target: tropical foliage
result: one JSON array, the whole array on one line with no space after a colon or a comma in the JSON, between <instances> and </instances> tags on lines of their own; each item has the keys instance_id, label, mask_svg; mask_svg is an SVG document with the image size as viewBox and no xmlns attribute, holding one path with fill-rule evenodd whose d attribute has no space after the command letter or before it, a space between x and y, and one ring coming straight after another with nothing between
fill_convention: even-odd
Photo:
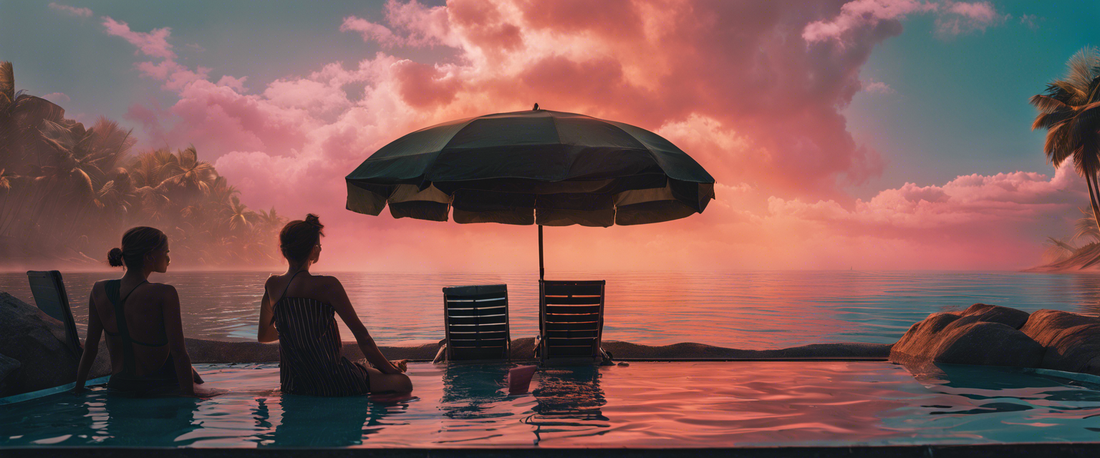
<instances>
[{"instance_id":1,"label":"tropical foliage","mask_svg":"<svg viewBox=\"0 0 1100 458\"><path fill-rule=\"evenodd\" d=\"M177 150L159 149L133 155L130 151L135 142L129 131L102 117L91 127L64 117L64 109L44 99L15 91L12 64L3 61L0 65L0 258L32 261L36 258L91 261L102 259L110 248L118 245L122 233L131 226L146 225L163 229L170 238L174 262L189 265L253 265L277 262L276 233L285 221L274 210L254 212L240 202L237 190L208 163L200 160L194 147Z\"/></svg>"},{"instance_id":2,"label":"tropical foliage","mask_svg":"<svg viewBox=\"0 0 1100 458\"><path fill-rule=\"evenodd\" d=\"M1085 48L1074 55L1067 64L1069 70L1064 78L1049 83L1045 91L1031 98L1030 103L1039 111L1031 129L1047 129L1044 147L1045 154L1055 167L1059 166L1067 160L1071 160L1075 169L1085 180L1089 192L1091 218L1077 222L1073 240L1091 239L1092 243L1078 249L1065 242L1051 237L1048 241L1048 257L1057 254L1055 264L1066 264L1081 268L1100 263L1100 231L1100 183L1097 178L1097 173L1100 169L1100 53L1094 48Z\"/></svg>"}]
</instances>

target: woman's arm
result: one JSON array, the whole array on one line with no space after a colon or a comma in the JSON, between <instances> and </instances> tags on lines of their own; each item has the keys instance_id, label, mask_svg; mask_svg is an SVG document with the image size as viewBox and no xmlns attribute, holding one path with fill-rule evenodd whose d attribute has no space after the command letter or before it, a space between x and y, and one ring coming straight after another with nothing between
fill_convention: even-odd
<instances>
[{"instance_id":1,"label":"woman's arm","mask_svg":"<svg viewBox=\"0 0 1100 458\"><path fill-rule=\"evenodd\" d=\"M326 277L326 295L338 314L354 335L360 349L368 361L380 371L386 374L399 374L404 372L388 360L381 352L365 327L357 316L341 283L334 277Z\"/></svg>"},{"instance_id":2,"label":"woman's arm","mask_svg":"<svg viewBox=\"0 0 1100 458\"><path fill-rule=\"evenodd\" d=\"M89 312L87 334L82 355L78 366L75 385L73 389L73 393L79 393L84 390L86 381L90 370L97 356L98 352L99 343L103 329L98 313L93 302L95 287L93 287L93 292L90 294L88 308Z\"/></svg>"},{"instance_id":3,"label":"woman's arm","mask_svg":"<svg viewBox=\"0 0 1100 458\"><path fill-rule=\"evenodd\" d=\"M258 341L263 343L277 341L279 338L278 331L274 326L272 321L273 317L273 306L268 291L267 285L265 285L265 290L261 302L259 317L258 330L257 337Z\"/></svg>"},{"instance_id":4,"label":"woman's arm","mask_svg":"<svg viewBox=\"0 0 1100 458\"><path fill-rule=\"evenodd\" d=\"M190 396L195 394L195 389L190 359L186 349L183 332L178 293L172 285L157 285L162 288L164 327L166 332L170 352L174 363L181 394Z\"/></svg>"}]
</instances>

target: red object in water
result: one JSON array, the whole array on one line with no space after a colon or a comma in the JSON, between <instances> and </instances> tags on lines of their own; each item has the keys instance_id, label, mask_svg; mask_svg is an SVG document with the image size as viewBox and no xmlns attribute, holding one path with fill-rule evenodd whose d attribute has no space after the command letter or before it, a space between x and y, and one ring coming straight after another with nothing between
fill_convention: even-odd
<instances>
[{"instance_id":1,"label":"red object in water","mask_svg":"<svg viewBox=\"0 0 1100 458\"><path fill-rule=\"evenodd\" d=\"M514 395L527 393L529 390L531 379L537 368L536 364L535 365L520 366L510 369L508 376L509 394Z\"/></svg>"}]
</instances>

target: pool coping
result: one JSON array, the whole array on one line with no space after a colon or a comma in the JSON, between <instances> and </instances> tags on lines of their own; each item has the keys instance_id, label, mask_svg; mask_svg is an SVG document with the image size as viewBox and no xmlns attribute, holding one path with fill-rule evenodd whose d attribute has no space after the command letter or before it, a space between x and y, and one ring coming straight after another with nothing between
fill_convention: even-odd
<instances>
[{"instance_id":1,"label":"pool coping","mask_svg":"<svg viewBox=\"0 0 1100 458\"><path fill-rule=\"evenodd\" d=\"M1047 456L1070 457L1094 457L1100 454L1100 442L1064 443L1009 443L950 445L882 445L878 446L858 445L834 446L758 446L727 448L597 448L570 447L550 448L539 447L525 448L266 448L262 449L218 448L98 447L0 447L0 457L17 458L47 456L67 456L97 458L106 457L145 457L155 455L159 458L272 458L295 457L307 454L313 458L389 457L406 458L423 457L428 458L468 456L473 455L488 457L560 457L563 452L583 450L584 456L597 458L612 457L739 457L764 458L798 456L827 458L836 457L937 457L995 458Z\"/></svg>"}]
</instances>

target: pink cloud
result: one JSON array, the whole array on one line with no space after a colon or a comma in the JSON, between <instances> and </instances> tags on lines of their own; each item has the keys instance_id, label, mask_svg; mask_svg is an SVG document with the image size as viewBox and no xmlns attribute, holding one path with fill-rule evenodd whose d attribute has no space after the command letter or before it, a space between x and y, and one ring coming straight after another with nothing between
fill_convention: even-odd
<instances>
[{"instance_id":1,"label":"pink cloud","mask_svg":"<svg viewBox=\"0 0 1100 458\"><path fill-rule=\"evenodd\" d=\"M1037 30L1039 27L1038 21L1044 20L1036 15L1031 15L1025 14L1020 17L1020 24L1032 30Z\"/></svg>"},{"instance_id":2,"label":"pink cloud","mask_svg":"<svg viewBox=\"0 0 1100 458\"><path fill-rule=\"evenodd\" d=\"M912 13L927 12L937 10L937 4L911 0L856 0L845 3L841 8L840 13L830 20L820 20L812 22L805 27L802 36L805 41L811 43L833 39L840 40L847 33L853 30L868 27L873 27L884 21L898 20Z\"/></svg>"},{"instance_id":3,"label":"pink cloud","mask_svg":"<svg viewBox=\"0 0 1100 458\"><path fill-rule=\"evenodd\" d=\"M386 18L389 23L399 30L405 31L407 34L404 38L405 43L412 46L426 46L441 44L454 47L459 46L451 32L450 8L446 6L427 7L414 0L403 3L397 0L388 0L386 6Z\"/></svg>"},{"instance_id":4,"label":"pink cloud","mask_svg":"<svg viewBox=\"0 0 1100 458\"><path fill-rule=\"evenodd\" d=\"M349 31L359 32L362 36L364 41L373 41L385 46L392 46L400 44L401 40L388 28L382 25L375 23L354 16L350 16L345 18L340 27L340 31L344 32Z\"/></svg>"},{"instance_id":5,"label":"pink cloud","mask_svg":"<svg viewBox=\"0 0 1100 458\"><path fill-rule=\"evenodd\" d=\"M223 75L216 84L219 86L224 86L232 88L236 91L240 93L248 92L244 85L247 79L247 77L236 78L232 76L228 75Z\"/></svg>"},{"instance_id":6,"label":"pink cloud","mask_svg":"<svg viewBox=\"0 0 1100 458\"><path fill-rule=\"evenodd\" d=\"M164 88L170 90L177 91L182 89L189 84L198 81L204 81L211 69L200 66L193 70L182 65L172 60L164 60L155 64L151 62L141 62L137 64L137 68L141 71L143 75L157 80L164 81Z\"/></svg>"},{"instance_id":7,"label":"pink cloud","mask_svg":"<svg viewBox=\"0 0 1100 458\"><path fill-rule=\"evenodd\" d=\"M443 44L450 46L459 46L450 32L450 24L448 18L448 7L427 7L414 0L404 3L394 0L388 0L385 9L385 17L393 28L355 16L345 17L339 31L359 32L364 41L379 43L385 47L400 46L412 46L416 47ZM394 29L404 32L404 37L394 33Z\"/></svg>"},{"instance_id":8,"label":"pink cloud","mask_svg":"<svg viewBox=\"0 0 1100 458\"><path fill-rule=\"evenodd\" d=\"M1061 170L1052 179L1036 173L962 176L943 185L904 185L863 201L847 195L846 186L878 176L886 166L879 154L854 140L842 112L858 91L888 92L886 83L859 80L860 70L877 44L900 33L902 17L928 11L981 21L982 9L948 11L954 4L909 1L803 2L683 1L672 6L659 2L623 2L592 10L567 2L456 0L440 7L390 0L382 20L349 16L332 26L386 46L446 46L455 54L441 62L419 62L382 52L356 63L330 63L263 84L226 75L212 83L209 68L179 64L172 55L143 54L163 60L137 63L139 70L177 98L168 108L134 104L126 116L163 145L196 144L201 155L240 189L247 205L299 217L311 210L331 224L329 262L337 268L475 269L479 268L529 270L534 255L533 228L444 224L359 215L344 210L344 176L375 150L409 131L454 118L529 108L535 101L547 109L585 113L651 128L686 150L716 177L718 198L703 215L659 225L612 229L554 228L548 231L548 265L577 268L571 253L592 254L588 268L655 267L845 268L854 264L883 268L935 267L938 257L968 267L1021 262L1028 252L967 261L966 244L993 254L999 244L1021 244L1042 229L1031 222L1074 211L1065 197L1080 198L1080 186ZM928 245L938 234L949 234L952 242ZM492 260L477 259L488 246L497 254ZM168 29L163 29L164 49L170 53ZM1010 232L1010 227L1025 227L1026 234ZM145 41L127 40L141 51ZM364 88L349 95L348 86Z\"/></svg>"},{"instance_id":9,"label":"pink cloud","mask_svg":"<svg viewBox=\"0 0 1100 458\"><path fill-rule=\"evenodd\" d=\"M1000 15L991 3L985 1L968 3L951 1L933 2L925 2L913 0L855 0L844 4L839 13L831 19L814 21L806 26L801 36L808 44L830 40L847 41L849 34L860 29L879 26L884 23L896 26L898 21L912 14L933 13L937 16L935 23L935 30L938 35L946 38L976 30L984 31L987 27L1001 23L1007 16Z\"/></svg>"},{"instance_id":10,"label":"pink cloud","mask_svg":"<svg viewBox=\"0 0 1100 458\"><path fill-rule=\"evenodd\" d=\"M1003 224L1010 222L1020 223L1062 214L1074 207L1066 197L1072 195L1083 197L1079 180L1069 167L1061 167L1052 178L1036 172L1016 172L985 176L976 174L961 176L941 186L919 186L909 182L899 188L883 190L868 201L857 200L853 209L847 209L834 201L805 202L799 199L789 200L773 197L769 199L769 210L772 215L841 223L846 226L870 226L877 231L899 228L937 230L950 226L965 226L990 223Z\"/></svg>"},{"instance_id":11,"label":"pink cloud","mask_svg":"<svg viewBox=\"0 0 1100 458\"><path fill-rule=\"evenodd\" d=\"M935 22L936 34L945 37L950 37L975 31L984 31L989 27L1003 22L1008 16L999 14L990 2L982 2L966 3L960 2L958 3L948 3L942 14Z\"/></svg>"},{"instance_id":12,"label":"pink cloud","mask_svg":"<svg viewBox=\"0 0 1100 458\"><path fill-rule=\"evenodd\" d=\"M65 103L71 100L69 96L63 93L59 92L52 93L46 94L41 97L52 102L59 104Z\"/></svg>"},{"instance_id":13,"label":"pink cloud","mask_svg":"<svg viewBox=\"0 0 1100 458\"><path fill-rule=\"evenodd\" d=\"M88 8L81 8L64 5L53 2L47 4L51 9L75 16L80 17L91 17L93 14L92 10Z\"/></svg>"},{"instance_id":14,"label":"pink cloud","mask_svg":"<svg viewBox=\"0 0 1100 458\"><path fill-rule=\"evenodd\" d=\"M175 54L172 50L172 46L167 41L170 35L170 28L166 28L155 29L147 33L132 31L126 22L116 21L109 17L104 17L103 25L109 35L118 36L124 39L131 44L138 48L138 52L151 57L156 57L168 59L175 59Z\"/></svg>"},{"instance_id":15,"label":"pink cloud","mask_svg":"<svg viewBox=\"0 0 1100 458\"><path fill-rule=\"evenodd\" d=\"M865 82L862 89L863 91L874 94L893 94L897 92L887 84L883 82L879 81L870 80Z\"/></svg>"}]
</instances>

